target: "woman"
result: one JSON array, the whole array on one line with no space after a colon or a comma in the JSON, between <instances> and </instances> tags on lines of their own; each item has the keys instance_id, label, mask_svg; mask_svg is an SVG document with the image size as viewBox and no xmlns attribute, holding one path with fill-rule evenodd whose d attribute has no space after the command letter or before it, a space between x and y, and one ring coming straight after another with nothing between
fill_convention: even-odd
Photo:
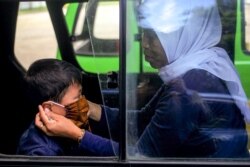
<instances>
[{"instance_id":1,"label":"woman","mask_svg":"<svg viewBox=\"0 0 250 167\"><path fill-rule=\"evenodd\" d=\"M142 45L144 50L145 60L149 62L152 67L159 70L159 75L164 83L163 85L151 100L138 114L139 125L140 119L145 114L151 116L146 125L141 127L139 137L134 145L129 146L129 155L133 156L137 155L153 157L249 157L247 146L248 135L246 131L244 119L249 122L250 118L246 97L235 69L227 54L223 48L214 47L219 43L221 36L221 23L216 3L216 1L184 0L172 0L168 1L162 0L155 1L145 0L139 5L139 24L143 29ZM45 114L41 108L39 115L36 118L36 125L45 124L47 128L41 128L45 133L60 136L65 136L71 138L76 138L71 134L69 129L57 128L65 124L72 129L77 130L71 123L64 118L54 114L49 113ZM116 122L111 120L116 120L118 111L104 106L100 106L96 104L90 103L89 117L97 122L108 118L109 122L109 127L116 127ZM93 145L87 146L91 143L85 135L83 135L80 144L86 150L93 150L94 154L98 155L98 149ZM118 153L119 146L115 145L114 149ZM48 118L55 120L53 123L49 123ZM103 143L106 145L111 143Z\"/></svg>"}]
</instances>

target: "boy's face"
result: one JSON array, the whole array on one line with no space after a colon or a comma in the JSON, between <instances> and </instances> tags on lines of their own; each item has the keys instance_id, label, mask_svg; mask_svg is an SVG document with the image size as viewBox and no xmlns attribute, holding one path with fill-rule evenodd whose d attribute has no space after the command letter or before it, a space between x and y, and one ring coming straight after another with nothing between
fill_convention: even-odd
<instances>
[{"instance_id":1,"label":"boy's face","mask_svg":"<svg viewBox=\"0 0 250 167\"><path fill-rule=\"evenodd\" d=\"M61 101L60 104L51 101L45 102L43 103L43 107L46 108L46 107L50 109L53 112L57 114L59 114L65 116L66 114L66 110L64 106L65 106L72 103L76 101L81 97L82 93L82 88L81 86L77 84L74 84L70 86L69 87L66 91L66 92Z\"/></svg>"}]
</instances>

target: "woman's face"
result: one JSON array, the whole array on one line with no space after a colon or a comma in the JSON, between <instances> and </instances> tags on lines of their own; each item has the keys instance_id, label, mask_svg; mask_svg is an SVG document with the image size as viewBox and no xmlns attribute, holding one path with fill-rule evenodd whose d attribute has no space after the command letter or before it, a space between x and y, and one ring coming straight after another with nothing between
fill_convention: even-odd
<instances>
[{"instance_id":1,"label":"woman's face","mask_svg":"<svg viewBox=\"0 0 250 167\"><path fill-rule=\"evenodd\" d=\"M164 66L168 63L166 54L162 46L160 41L157 36L157 35L153 30L149 29L145 29L143 30L142 41L142 46L144 51L145 59L146 61L150 63L150 64L153 68L158 69Z\"/></svg>"},{"instance_id":2,"label":"woman's face","mask_svg":"<svg viewBox=\"0 0 250 167\"><path fill-rule=\"evenodd\" d=\"M66 110L64 106L65 106L72 103L76 101L81 97L82 93L82 87L78 84L71 84L66 91L64 97L63 95L61 102L60 100L60 104L51 101L45 102L44 101L43 106L48 108L53 112L57 114L59 114L65 116L66 114Z\"/></svg>"}]
</instances>

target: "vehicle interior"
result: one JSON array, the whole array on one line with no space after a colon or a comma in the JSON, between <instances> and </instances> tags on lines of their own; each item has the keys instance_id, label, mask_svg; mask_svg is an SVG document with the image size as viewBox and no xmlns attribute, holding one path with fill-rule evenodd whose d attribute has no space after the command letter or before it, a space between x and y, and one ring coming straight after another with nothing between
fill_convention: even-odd
<instances>
[{"instance_id":1,"label":"vehicle interior","mask_svg":"<svg viewBox=\"0 0 250 167\"><path fill-rule=\"evenodd\" d=\"M17 20L19 5L19 0L7 1L9 0L0 0L0 14L1 18L0 31L0 69L2 77L0 84L2 88L0 104L2 107L0 119L1 134L0 143L0 153L4 155L14 155L21 135L33 120L36 113L32 109L36 106L30 106L27 95L26 89L26 85L23 78L26 70L16 59L14 48L15 40L15 35ZM72 43L78 40L90 34L82 34L78 36L74 36L68 31L67 24L62 9L65 4L70 2L81 3L88 0L57 0L55 1L46 1L46 5L48 9L55 33L60 54L60 59L66 60L82 70L83 78L83 92L88 99L99 104L105 104L114 107L125 107L120 105L121 99L120 95L124 93L118 84L126 78L119 76L123 74L121 71L112 71L105 73L98 73L85 71L75 55L90 47L89 43L76 51ZM218 0L220 13L222 17L223 35L221 42L219 46L225 47L234 63L235 57L235 40L236 27L230 26L236 24L237 6L237 0L229 0L225 4L224 1ZM131 85L131 90L126 91L136 92L141 101L134 102L133 96L128 100L129 106L133 109L139 109L152 97L154 93L160 86L162 82L154 72L143 72L139 73L133 73L130 75L135 75L138 79L135 91L134 89L135 85ZM111 57L119 54L125 54L121 44L123 42L121 38L117 41L112 39L108 42L114 46L113 50L104 50L108 48L102 43L106 42L100 42L101 47L97 47L110 53ZM43 162L42 165L54 166L57 165L63 165L64 161L58 160L54 164ZM82 165L81 159L74 159L75 166ZM114 166L119 165L112 161L108 161L107 166ZM24 161L22 165L28 165L24 162L28 159L22 160L21 157L17 161ZM2 164L7 165L11 158L9 156L7 161ZM243 165L249 165L249 162L242 162ZM36 162L32 160L32 164L39 166ZM98 133L106 133L104 135L108 136L107 131ZM15 162L8 165L19 165ZM200 166L199 164L194 163L188 165L195 165ZM231 12L224 13L225 9ZM176 163L175 166L184 165ZM144 165L135 163L136 166ZM209 162L204 165L210 166ZM72 164L66 163L69 167ZM153 165L149 163L146 165L150 166ZM118 62L120 66L123 62ZM99 161L103 163L103 158ZM41 163L43 160L38 158ZM1 157L0 159L0 167L1 165ZM88 53L91 53L91 48ZM119 55L120 60L122 55ZM90 31L88 29L85 33ZM88 56L90 54L84 53Z\"/></svg>"},{"instance_id":2,"label":"vehicle interior","mask_svg":"<svg viewBox=\"0 0 250 167\"><path fill-rule=\"evenodd\" d=\"M2 113L1 120L1 127L7 127L2 130L2 134L0 147L1 153L6 154L15 154L17 144L19 139L22 132L26 129L33 119L36 114L30 110L34 107L29 105L25 90L25 84L23 78L26 70L20 65L16 59L14 51L15 31L16 19L17 19L19 3L18 1L6 2L0 2L0 3L5 5L0 5L1 15L9 17L3 17L3 19L0 27L1 39L1 44L0 48L1 62L0 68L6 81L1 82L1 86L5 89L2 94L4 98L5 97L1 104L5 108ZM74 54L72 49L67 35L67 31L66 26L64 30L61 26L61 28L55 31L59 41L66 41L58 43L61 50L62 55L68 55L64 57L64 59L71 62L75 65L79 67L79 66L74 58ZM99 86L96 74L84 74L83 77L84 83L83 87L86 87L86 85L93 85L92 90L89 88L84 92L88 98L99 103L102 103ZM51 17L52 21L54 19L57 24L64 24L63 17L58 17L58 15L62 14L61 8L56 7L54 6L58 6L58 2L52 3L48 6L48 10L54 11ZM57 12L56 10L61 10ZM69 42L67 45L67 41ZM6 73L3 71L7 71Z\"/></svg>"}]
</instances>

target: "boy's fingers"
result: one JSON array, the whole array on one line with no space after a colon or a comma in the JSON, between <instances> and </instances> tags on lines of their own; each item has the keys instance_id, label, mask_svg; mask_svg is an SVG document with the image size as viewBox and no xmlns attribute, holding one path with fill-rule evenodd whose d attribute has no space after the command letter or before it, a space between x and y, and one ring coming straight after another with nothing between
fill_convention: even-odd
<instances>
[{"instance_id":1,"label":"boy's fingers","mask_svg":"<svg viewBox=\"0 0 250 167\"><path fill-rule=\"evenodd\" d=\"M40 104L39 109L42 122L46 125L49 123L54 123L56 119L57 120L59 118L57 117L61 115L58 115L52 112L47 108L43 108Z\"/></svg>"},{"instance_id":2,"label":"boy's fingers","mask_svg":"<svg viewBox=\"0 0 250 167\"><path fill-rule=\"evenodd\" d=\"M41 129L42 129L44 125L40 118L40 114L38 113L37 112L35 119L35 125Z\"/></svg>"},{"instance_id":3,"label":"boy's fingers","mask_svg":"<svg viewBox=\"0 0 250 167\"><path fill-rule=\"evenodd\" d=\"M40 104L39 106L39 115L41 122L44 122L42 123L46 125L50 122L48 121L51 121L51 117L48 117L47 113L48 113L51 114L47 111L46 112L45 114L45 111L46 110L47 110L49 109L45 108L45 110L44 110L42 106Z\"/></svg>"}]
</instances>

